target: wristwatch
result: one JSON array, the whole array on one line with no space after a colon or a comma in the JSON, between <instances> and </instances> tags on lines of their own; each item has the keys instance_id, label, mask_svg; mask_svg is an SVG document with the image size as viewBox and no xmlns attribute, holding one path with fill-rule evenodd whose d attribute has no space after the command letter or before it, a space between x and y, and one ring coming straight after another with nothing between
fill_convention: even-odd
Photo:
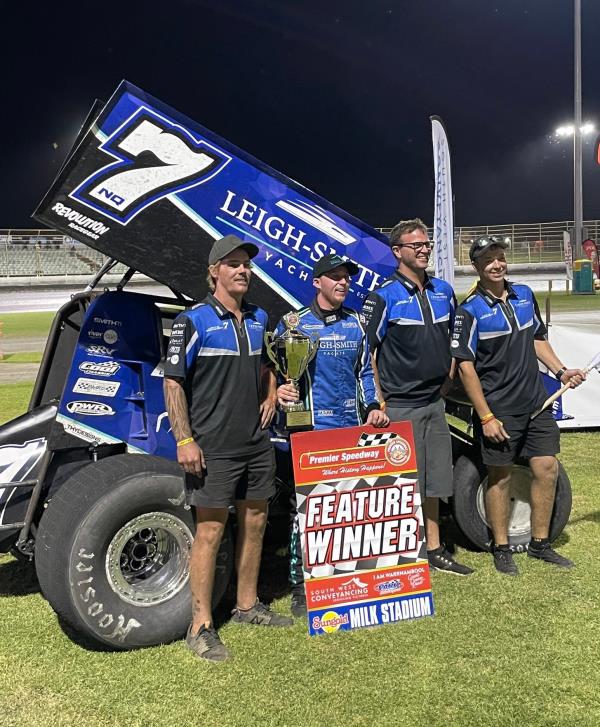
<instances>
[{"instance_id":1,"label":"wristwatch","mask_svg":"<svg viewBox=\"0 0 600 727\"><path fill-rule=\"evenodd\" d=\"M562 367L560 370L555 373L555 378L559 381L567 370L567 368L566 367Z\"/></svg>"}]
</instances>

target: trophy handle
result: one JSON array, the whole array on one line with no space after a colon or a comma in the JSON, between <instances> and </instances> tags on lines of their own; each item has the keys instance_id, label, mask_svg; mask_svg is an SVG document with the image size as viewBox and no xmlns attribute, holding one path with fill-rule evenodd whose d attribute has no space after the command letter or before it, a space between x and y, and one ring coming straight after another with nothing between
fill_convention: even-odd
<instances>
[{"instance_id":1,"label":"trophy handle","mask_svg":"<svg viewBox=\"0 0 600 727\"><path fill-rule=\"evenodd\" d=\"M264 341L267 355L274 365L277 371L279 371L286 379L290 379L285 372L281 370L281 361L279 361L275 348L278 337L276 336L275 332L266 331L264 335Z\"/></svg>"}]
</instances>

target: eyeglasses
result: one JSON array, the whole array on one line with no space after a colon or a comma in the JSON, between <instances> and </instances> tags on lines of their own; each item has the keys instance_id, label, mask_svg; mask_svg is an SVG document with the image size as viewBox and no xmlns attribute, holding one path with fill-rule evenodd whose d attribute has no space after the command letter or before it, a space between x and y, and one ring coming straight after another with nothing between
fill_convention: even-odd
<instances>
[{"instance_id":1,"label":"eyeglasses","mask_svg":"<svg viewBox=\"0 0 600 727\"><path fill-rule=\"evenodd\" d=\"M427 247L432 250L436 242L429 240L417 243L396 243L391 247L396 247L400 248L405 247L409 248L416 252L420 252L423 248Z\"/></svg>"}]
</instances>

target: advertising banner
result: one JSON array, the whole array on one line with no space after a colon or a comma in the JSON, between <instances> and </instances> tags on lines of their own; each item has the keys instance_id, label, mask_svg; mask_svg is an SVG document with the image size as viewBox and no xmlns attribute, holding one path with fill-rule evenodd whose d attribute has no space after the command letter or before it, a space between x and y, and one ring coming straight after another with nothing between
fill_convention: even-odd
<instances>
[{"instance_id":1,"label":"advertising banner","mask_svg":"<svg viewBox=\"0 0 600 727\"><path fill-rule=\"evenodd\" d=\"M427 558L421 501L418 485L412 427L409 422L398 422L383 430L365 426L298 433L291 436L298 513L302 546L309 629L311 635L392 623L432 615L434 611Z\"/></svg>"},{"instance_id":2,"label":"advertising banner","mask_svg":"<svg viewBox=\"0 0 600 727\"><path fill-rule=\"evenodd\" d=\"M563 231L563 241L564 257L566 269L566 276L568 280L573 280L573 248L571 240L571 235L569 231Z\"/></svg>"},{"instance_id":3,"label":"advertising banner","mask_svg":"<svg viewBox=\"0 0 600 727\"><path fill-rule=\"evenodd\" d=\"M435 275L454 286L454 233L450 151L445 128L441 119L437 116L431 116L435 184L434 207L434 233L435 247L433 251L435 263Z\"/></svg>"},{"instance_id":4,"label":"advertising banner","mask_svg":"<svg viewBox=\"0 0 600 727\"><path fill-rule=\"evenodd\" d=\"M600 279L600 265L598 253L598 249L597 245L595 241L591 239L586 239L582 244L582 248L584 253L587 257L592 263L592 268L594 275L598 279Z\"/></svg>"},{"instance_id":5,"label":"advertising banner","mask_svg":"<svg viewBox=\"0 0 600 727\"><path fill-rule=\"evenodd\" d=\"M254 260L255 279L252 301L278 314L309 303L313 294L311 270L324 254L334 252L359 264L359 274L354 277L347 304L358 309L369 292L395 270L395 262L385 236L294 181L124 80L91 124L87 120L79 140L34 216L39 222L64 233L197 300L205 296L208 252L214 240L231 233L259 245L259 254ZM274 310L274 300L280 304L280 311Z\"/></svg>"}]
</instances>

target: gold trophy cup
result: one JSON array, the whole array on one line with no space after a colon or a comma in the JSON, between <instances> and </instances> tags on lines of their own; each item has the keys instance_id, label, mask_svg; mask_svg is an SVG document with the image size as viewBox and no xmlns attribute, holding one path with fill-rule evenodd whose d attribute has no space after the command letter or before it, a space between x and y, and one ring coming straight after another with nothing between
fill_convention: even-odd
<instances>
[{"instance_id":1,"label":"gold trophy cup","mask_svg":"<svg viewBox=\"0 0 600 727\"><path fill-rule=\"evenodd\" d=\"M305 334L299 327L299 315L292 311L282 318L287 328L283 334L277 335L273 332L265 332L265 342L267 354L281 375L299 391L298 383L313 358L317 352L319 345L318 337ZM285 426L289 431L308 429L312 428L312 411L307 409L302 401L283 405L285 416Z\"/></svg>"}]
</instances>

